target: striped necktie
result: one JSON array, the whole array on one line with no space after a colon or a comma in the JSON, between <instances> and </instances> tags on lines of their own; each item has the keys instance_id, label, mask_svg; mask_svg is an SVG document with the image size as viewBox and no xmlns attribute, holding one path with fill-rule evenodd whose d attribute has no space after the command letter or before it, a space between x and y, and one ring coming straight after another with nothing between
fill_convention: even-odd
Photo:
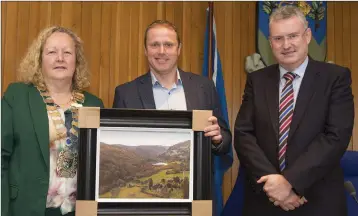
<instances>
[{"instance_id":1,"label":"striped necktie","mask_svg":"<svg viewBox=\"0 0 358 216\"><path fill-rule=\"evenodd\" d=\"M284 170L286 165L285 160L287 145L288 136L293 114L294 106L294 93L293 86L292 82L296 76L297 75L291 72L288 72L283 76L286 80L285 86L283 87L281 96L280 100L279 113L279 140L278 157L280 169L281 173Z\"/></svg>"}]
</instances>

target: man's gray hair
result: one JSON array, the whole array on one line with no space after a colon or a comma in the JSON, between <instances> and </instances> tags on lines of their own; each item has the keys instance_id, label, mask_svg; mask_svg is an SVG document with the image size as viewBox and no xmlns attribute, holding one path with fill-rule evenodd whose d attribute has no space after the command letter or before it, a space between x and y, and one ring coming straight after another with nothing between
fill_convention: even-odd
<instances>
[{"instance_id":1,"label":"man's gray hair","mask_svg":"<svg viewBox=\"0 0 358 216\"><path fill-rule=\"evenodd\" d=\"M305 16L301 10L296 6L292 5L286 5L284 6L278 7L278 8L274 10L270 17L269 22L269 24L270 26L273 21L276 21L284 19L288 19L295 16L299 18L302 22L304 26L305 30L308 26L308 23Z\"/></svg>"}]
</instances>

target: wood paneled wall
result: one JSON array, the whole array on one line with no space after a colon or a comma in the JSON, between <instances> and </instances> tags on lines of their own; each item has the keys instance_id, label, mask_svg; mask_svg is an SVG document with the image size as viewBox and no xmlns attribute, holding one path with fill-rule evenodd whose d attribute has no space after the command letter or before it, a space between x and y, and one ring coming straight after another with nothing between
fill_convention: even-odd
<instances>
[{"instance_id":1,"label":"wood paneled wall","mask_svg":"<svg viewBox=\"0 0 358 216\"><path fill-rule=\"evenodd\" d=\"M16 69L27 48L41 29L51 25L60 25L71 28L83 39L86 57L89 62L91 73L91 85L89 91L100 97L107 107L111 107L114 95L114 88L118 85L133 79L147 71L147 62L144 55L143 40L146 26L156 19L166 19L174 23L178 28L183 44L179 65L184 70L201 74L203 58L204 37L207 2L1 2L2 54L1 64L2 76L2 93L10 82L16 81ZM232 129L240 105L247 74L244 69L245 57L256 51L256 2L214 2L214 13L217 26L217 34L218 46L223 67L230 124ZM354 27L358 21L358 2L328 2L328 59L350 68L352 72L354 94L358 95L358 35L358 28ZM225 174L223 188L224 200L228 198L235 183L239 165L236 157L233 167ZM358 127L354 127L353 143L348 148L358 150ZM358 108L358 101L355 97L356 112Z\"/></svg>"},{"instance_id":2,"label":"wood paneled wall","mask_svg":"<svg viewBox=\"0 0 358 216\"><path fill-rule=\"evenodd\" d=\"M144 53L143 39L146 26L156 19L167 19L175 23L182 38L183 44L182 54L179 60L181 68L201 74L201 67L203 48L203 34L205 30L205 10L208 5L204 2L75 2L2 2L2 52L6 54L2 57L3 83L2 91L11 82L16 79L15 71L28 46L42 29L51 25L61 25L72 29L84 40L85 53L90 65L91 76L91 84L89 91L102 98L106 107L111 107L113 99L115 86L131 80L147 71L147 63Z\"/></svg>"},{"instance_id":3,"label":"wood paneled wall","mask_svg":"<svg viewBox=\"0 0 358 216\"><path fill-rule=\"evenodd\" d=\"M358 77L358 29L357 25L358 21L358 2L328 2L327 11L327 23L328 21L327 30L327 59L337 64L350 68L352 77L352 87L354 98L356 116L354 121L355 125L353 132L352 140L348 148L350 150L354 150L358 151Z\"/></svg>"}]
</instances>

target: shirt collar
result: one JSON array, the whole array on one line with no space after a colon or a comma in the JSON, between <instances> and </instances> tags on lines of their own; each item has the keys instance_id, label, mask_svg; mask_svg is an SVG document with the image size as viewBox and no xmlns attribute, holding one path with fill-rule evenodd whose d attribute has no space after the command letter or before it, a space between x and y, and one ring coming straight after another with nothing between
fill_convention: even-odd
<instances>
[{"instance_id":1,"label":"shirt collar","mask_svg":"<svg viewBox=\"0 0 358 216\"><path fill-rule=\"evenodd\" d=\"M307 56L303 63L297 68L290 72L296 73L295 74L299 77L303 77L308 64L308 56ZM288 72L286 69L284 69L280 64L279 68L280 72L280 78L283 78L284 74Z\"/></svg>"},{"instance_id":2,"label":"shirt collar","mask_svg":"<svg viewBox=\"0 0 358 216\"><path fill-rule=\"evenodd\" d=\"M157 79L152 71L150 71L152 83L152 86L158 85L162 86ZM177 68L176 72L177 70L177 83L176 81L175 85L181 85L182 83L182 82L179 71Z\"/></svg>"}]
</instances>

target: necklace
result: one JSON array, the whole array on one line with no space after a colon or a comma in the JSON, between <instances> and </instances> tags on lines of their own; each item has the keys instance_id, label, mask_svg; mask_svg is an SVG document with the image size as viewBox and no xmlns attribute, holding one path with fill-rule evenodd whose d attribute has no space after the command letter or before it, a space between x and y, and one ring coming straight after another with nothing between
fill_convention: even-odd
<instances>
[{"instance_id":1,"label":"necklace","mask_svg":"<svg viewBox=\"0 0 358 216\"><path fill-rule=\"evenodd\" d=\"M61 142L65 141L64 145L60 145L58 158L56 164L56 172L58 176L66 178L73 178L75 175L77 170L78 156L77 148L78 140L78 107L82 106L84 99L84 95L80 92L76 90L73 94L73 100L77 103L72 103L70 109L72 116L71 128L68 133L64 122L59 111L60 106L54 102L53 98L50 96L49 92L45 89L41 89L37 87L46 105L47 111L55 125L57 137L56 140Z\"/></svg>"}]
</instances>

